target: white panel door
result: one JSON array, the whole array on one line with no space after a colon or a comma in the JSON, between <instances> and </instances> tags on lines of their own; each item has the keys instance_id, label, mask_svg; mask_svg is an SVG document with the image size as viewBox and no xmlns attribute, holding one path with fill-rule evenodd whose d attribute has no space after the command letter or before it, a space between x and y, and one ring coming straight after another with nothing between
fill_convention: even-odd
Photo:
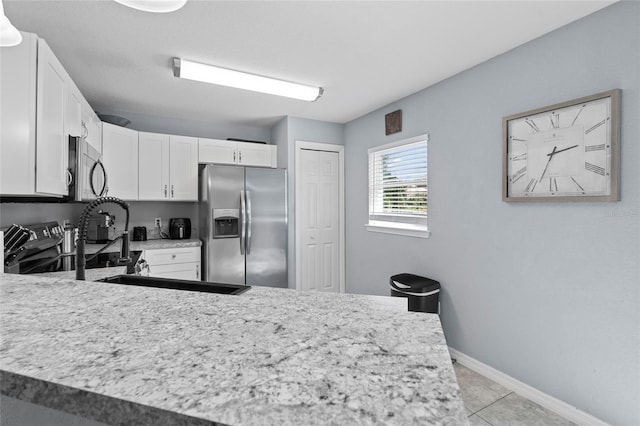
<instances>
[{"instance_id":1,"label":"white panel door","mask_svg":"<svg viewBox=\"0 0 640 426\"><path fill-rule=\"evenodd\" d=\"M198 201L198 139L190 137L170 135L170 199L177 201Z\"/></svg>"},{"instance_id":2,"label":"white panel door","mask_svg":"<svg viewBox=\"0 0 640 426\"><path fill-rule=\"evenodd\" d=\"M335 292L340 292L340 236L339 213L339 156L337 152L318 151L303 149L301 153L300 168L297 172L298 176L298 181L301 186L301 211L296 212L297 220L301 220L301 269L300 273L302 289Z\"/></svg>"},{"instance_id":3,"label":"white panel door","mask_svg":"<svg viewBox=\"0 0 640 426\"><path fill-rule=\"evenodd\" d=\"M140 131L138 136L139 168L138 172L139 190L139 200L169 200L169 135L141 132Z\"/></svg>"}]
</instances>

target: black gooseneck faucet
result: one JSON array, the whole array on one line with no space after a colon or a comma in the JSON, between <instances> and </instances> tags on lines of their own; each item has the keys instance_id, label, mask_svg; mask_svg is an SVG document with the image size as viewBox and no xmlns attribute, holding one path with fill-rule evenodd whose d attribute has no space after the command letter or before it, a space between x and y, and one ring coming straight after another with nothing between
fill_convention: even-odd
<instances>
[{"instance_id":1,"label":"black gooseneck faucet","mask_svg":"<svg viewBox=\"0 0 640 426\"><path fill-rule=\"evenodd\" d=\"M126 218L125 227L122 237L120 258L118 261L119 264L124 264L131 261L129 254L129 240L128 235L129 213L129 204L122 200L116 197L99 197L86 206L82 213L78 223L78 238L76 246L76 280L85 280L85 267L86 263L85 254L85 245L87 236L88 224L89 219L92 212L97 206L107 203L112 203L120 205L126 211Z\"/></svg>"}]
</instances>

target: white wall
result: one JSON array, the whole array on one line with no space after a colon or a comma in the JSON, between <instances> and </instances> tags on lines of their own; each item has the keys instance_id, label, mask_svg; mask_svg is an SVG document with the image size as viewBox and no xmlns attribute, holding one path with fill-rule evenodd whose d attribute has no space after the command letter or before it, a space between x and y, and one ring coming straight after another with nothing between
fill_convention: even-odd
<instances>
[{"instance_id":1,"label":"white wall","mask_svg":"<svg viewBox=\"0 0 640 426\"><path fill-rule=\"evenodd\" d=\"M621 2L533 41L402 100L345 125L347 249L347 292L388 295L388 280L391 275L407 271L441 281L442 321L449 346L594 416L616 425L640 425L640 225L640 2ZM501 201L501 117L611 89L622 88L621 201L615 203L563 202L510 204ZM425 133L429 133L429 225L433 235L427 240L367 232L367 148ZM384 136L384 113L403 109L403 132L388 137Z\"/></svg>"}]
</instances>

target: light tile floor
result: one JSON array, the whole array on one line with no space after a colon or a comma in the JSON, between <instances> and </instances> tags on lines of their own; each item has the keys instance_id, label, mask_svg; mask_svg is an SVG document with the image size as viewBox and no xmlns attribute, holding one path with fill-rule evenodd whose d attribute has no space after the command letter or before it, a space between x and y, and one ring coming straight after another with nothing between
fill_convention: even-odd
<instances>
[{"instance_id":1,"label":"light tile floor","mask_svg":"<svg viewBox=\"0 0 640 426\"><path fill-rule=\"evenodd\" d=\"M470 426L575 426L575 424L531 401L518 395L512 391L458 363L454 363L454 368L467 412Z\"/></svg>"}]
</instances>

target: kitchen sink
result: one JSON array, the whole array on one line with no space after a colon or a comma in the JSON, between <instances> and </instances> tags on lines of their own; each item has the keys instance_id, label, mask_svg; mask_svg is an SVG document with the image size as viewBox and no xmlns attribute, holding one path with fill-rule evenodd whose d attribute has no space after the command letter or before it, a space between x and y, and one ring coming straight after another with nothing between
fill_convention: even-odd
<instances>
[{"instance_id":1,"label":"kitchen sink","mask_svg":"<svg viewBox=\"0 0 640 426\"><path fill-rule=\"evenodd\" d=\"M118 284L141 286L172 289L233 295L237 295L249 290L251 286L229 284L200 281L161 278L153 277L130 275L118 275L109 277L96 281Z\"/></svg>"}]
</instances>

